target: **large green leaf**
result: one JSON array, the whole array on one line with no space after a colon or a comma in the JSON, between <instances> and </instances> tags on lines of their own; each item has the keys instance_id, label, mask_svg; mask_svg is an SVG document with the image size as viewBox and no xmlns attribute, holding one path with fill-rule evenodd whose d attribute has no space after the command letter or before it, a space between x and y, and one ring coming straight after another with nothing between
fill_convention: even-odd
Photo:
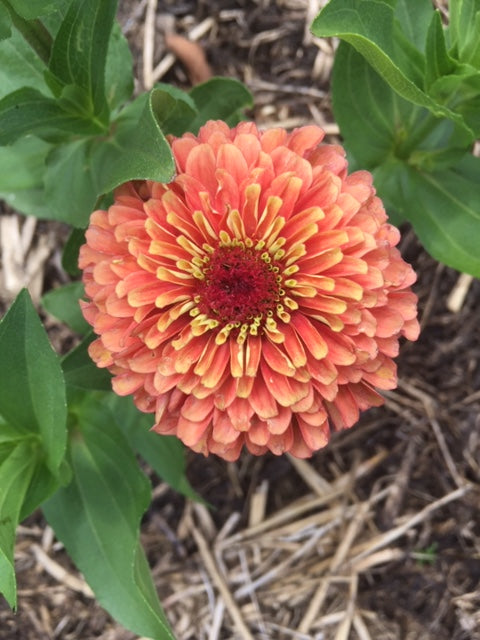
<instances>
[{"instance_id":1,"label":"large green leaf","mask_svg":"<svg viewBox=\"0 0 480 640\"><path fill-rule=\"evenodd\" d=\"M394 3L389 4L375 0L331 0L316 18L312 26L313 33L319 37L338 37L352 45L368 62L377 72L401 97L418 106L424 107L437 117L443 117L451 120L473 137L473 134L461 115L441 104L423 90L424 58L410 42L407 34L401 30L399 22L395 20ZM412 4L418 0L407 0Z\"/></svg>"},{"instance_id":2,"label":"large green leaf","mask_svg":"<svg viewBox=\"0 0 480 640\"><path fill-rule=\"evenodd\" d=\"M222 120L231 126L236 125L242 118L244 109L248 108L253 106L253 97L246 87L236 79L216 77L194 87L190 92L190 96L193 100L198 111L198 116L189 124L190 129L193 133L197 132L199 128L209 120Z\"/></svg>"},{"instance_id":3,"label":"large green leaf","mask_svg":"<svg viewBox=\"0 0 480 640\"><path fill-rule=\"evenodd\" d=\"M451 74L456 70L456 65L453 59L449 56L445 39L445 35L440 14L437 10L432 16L432 19L427 36L426 43L426 63L425 84L428 89L434 81L443 76Z\"/></svg>"},{"instance_id":4,"label":"large green leaf","mask_svg":"<svg viewBox=\"0 0 480 640\"><path fill-rule=\"evenodd\" d=\"M86 390L107 391L111 391L111 376L107 369L97 367L88 354L88 347L96 336L91 332L71 351L62 358L62 365L66 383L68 387Z\"/></svg>"},{"instance_id":5,"label":"large green leaf","mask_svg":"<svg viewBox=\"0 0 480 640\"><path fill-rule=\"evenodd\" d=\"M78 228L73 228L64 247L62 258L62 266L69 275L73 277L78 277L81 275L81 271L78 266L78 261L80 248L85 242L85 233L84 229Z\"/></svg>"},{"instance_id":6,"label":"large green leaf","mask_svg":"<svg viewBox=\"0 0 480 640\"><path fill-rule=\"evenodd\" d=\"M118 23L115 23L113 27L108 48L105 73L105 83L106 99L111 110L117 109L121 105L125 103L131 96L133 91L133 75L132 73L133 61L132 55L127 41L122 32Z\"/></svg>"},{"instance_id":7,"label":"large green leaf","mask_svg":"<svg viewBox=\"0 0 480 640\"><path fill-rule=\"evenodd\" d=\"M137 100L123 109L108 138L79 140L56 148L49 156L45 178L46 195L52 206L51 218L61 220L77 227L85 227L99 196L110 191L126 181L136 179L149 179L167 183L172 179L175 167L170 146L162 133L157 112L162 116L161 103L163 92L154 90L149 94L140 96Z\"/></svg>"},{"instance_id":8,"label":"large green leaf","mask_svg":"<svg viewBox=\"0 0 480 640\"><path fill-rule=\"evenodd\" d=\"M105 70L110 34L114 22L117 0L72 0L65 17L57 33L52 49L49 66L50 72L62 86L77 88L83 92L91 115L105 124L108 119L108 107L105 94Z\"/></svg>"},{"instance_id":9,"label":"large green leaf","mask_svg":"<svg viewBox=\"0 0 480 640\"><path fill-rule=\"evenodd\" d=\"M198 112L194 102L190 96L180 89L174 86L161 83L155 84L155 94L156 116L164 134L172 134L179 137L187 131L191 131L191 125L198 114Z\"/></svg>"},{"instance_id":10,"label":"large green leaf","mask_svg":"<svg viewBox=\"0 0 480 640\"><path fill-rule=\"evenodd\" d=\"M457 155L451 156L452 150L461 149L463 153L470 143L470 139L462 134L452 121L435 117L426 109L416 106L400 97L388 85L353 47L342 42L337 50L332 79L333 106L335 117L340 126L345 145L355 162L355 167L371 169L395 158L405 160L414 157L417 164L433 166L456 160Z\"/></svg>"},{"instance_id":11,"label":"large green leaf","mask_svg":"<svg viewBox=\"0 0 480 640\"><path fill-rule=\"evenodd\" d=\"M92 171L90 158L91 150L95 143L93 139L81 139L72 142L54 147L48 157L44 179L46 200L50 203L50 211L49 218L66 222L75 227L85 227L93 210L100 191L97 175Z\"/></svg>"},{"instance_id":12,"label":"large green leaf","mask_svg":"<svg viewBox=\"0 0 480 640\"><path fill-rule=\"evenodd\" d=\"M20 511L35 468L35 459L31 443L24 441L19 443L13 448L8 456L0 465L0 590L12 608L16 606L16 586L14 566L14 547L16 526L19 522Z\"/></svg>"},{"instance_id":13,"label":"large green leaf","mask_svg":"<svg viewBox=\"0 0 480 640\"><path fill-rule=\"evenodd\" d=\"M480 159L468 154L453 167L431 172L419 170L402 163L390 166L388 197L399 214L411 222L422 243L432 256L438 260L458 270L480 277L480 255L478 249L478 239L480 235L480 213L478 205L478 177L480 173Z\"/></svg>"},{"instance_id":14,"label":"large green leaf","mask_svg":"<svg viewBox=\"0 0 480 640\"><path fill-rule=\"evenodd\" d=\"M10 0L8 2L18 15L27 20L31 20L47 14L56 11L58 7L58 0Z\"/></svg>"},{"instance_id":15,"label":"large green leaf","mask_svg":"<svg viewBox=\"0 0 480 640\"><path fill-rule=\"evenodd\" d=\"M49 342L48 338L26 290L18 295L16 300L0 323L0 361L2 365L0 369L0 413L10 425L16 428L22 434L37 433L41 438L40 442L45 452L47 464L52 473L56 474L64 457L66 442L66 408L65 385L60 363Z\"/></svg>"},{"instance_id":16,"label":"large green leaf","mask_svg":"<svg viewBox=\"0 0 480 640\"><path fill-rule=\"evenodd\" d=\"M453 53L462 62L470 63L480 70L480 0L450 0L449 5L449 28L448 30Z\"/></svg>"},{"instance_id":17,"label":"large green leaf","mask_svg":"<svg viewBox=\"0 0 480 640\"><path fill-rule=\"evenodd\" d=\"M432 15L432 4L431 0L397 0L393 3L394 9L394 14L404 34L412 45L414 45L419 52L423 52L428 30Z\"/></svg>"},{"instance_id":18,"label":"large green leaf","mask_svg":"<svg viewBox=\"0 0 480 640\"><path fill-rule=\"evenodd\" d=\"M26 86L36 89L44 93L48 93L48 88L44 76L45 66L36 54L17 31L13 29L11 37L0 42L0 98L16 90Z\"/></svg>"},{"instance_id":19,"label":"large green leaf","mask_svg":"<svg viewBox=\"0 0 480 640\"><path fill-rule=\"evenodd\" d=\"M31 473L31 480L22 504L19 517L20 522L26 517L56 490L61 483L66 483L69 479L69 467L63 460L59 473L54 476L49 470L45 463L45 456L40 441L34 433L21 433L15 428L10 425L0 416L0 467L11 456L13 451L21 445L26 443L28 451L29 469ZM0 482L0 495L2 491L2 486Z\"/></svg>"},{"instance_id":20,"label":"large green leaf","mask_svg":"<svg viewBox=\"0 0 480 640\"><path fill-rule=\"evenodd\" d=\"M184 495L197 501L203 501L191 486L186 476L185 448L179 439L173 436L164 436L152 431L153 415L141 413L135 406L130 397L120 397L112 393L107 397L106 401L114 413L117 423L132 446L148 463L158 475L174 489Z\"/></svg>"},{"instance_id":21,"label":"large green leaf","mask_svg":"<svg viewBox=\"0 0 480 640\"><path fill-rule=\"evenodd\" d=\"M4 97L0 102L0 145L10 144L26 134L35 134L48 140L54 136L57 139L68 138L74 133L78 135L94 134L99 132L97 125L72 113L65 111L57 100L47 97L35 89L24 87Z\"/></svg>"},{"instance_id":22,"label":"large green leaf","mask_svg":"<svg viewBox=\"0 0 480 640\"><path fill-rule=\"evenodd\" d=\"M114 424L114 416L101 400L89 398L75 409L77 422L71 433L69 458L73 469L73 479L67 487L59 490L43 507L46 518L89 583L101 605L122 624L136 633L157 640L172 640L173 637L158 600L139 539L140 520L149 503L150 495L149 483L140 469L127 441Z\"/></svg>"},{"instance_id":23,"label":"large green leaf","mask_svg":"<svg viewBox=\"0 0 480 640\"><path fill-rule=\"evenodd\" d=\"M43 184L43 176L45 169L46 158L51 149L51 145L33 136L20 139L8 147L0 147L0 198L5 200L12 207L23 214L47 218L51 209L50 204L46 201Z\"/></svg>"},{"instance_id":24,"label":"large green leaf","mask_svg":"<svg viewBox=\"0 0 480 640\"><path fill-rule=\"evenodd\" d=\"M142 96L123 110L115 124L113 136L106 142L95 147L92 157L92 169L98 178L100 193L106 193L128 180L137 179L148 179L163 182L170 182L173 178L175 167L170 146L164 136L161 126L164 119L164 99L171 97L161 90L153 89L146 97Z\"/></svg>"},{"instance_id":25,"label":"large green leaf","mask_svg":"<svg viewBox=\"0 0 480 640\"><path fill-rule=\"evenodd\" d=\"M84 295L84 290L82 282L74 282L52 289L43 296L41 302L43 306L51 315L65 323L74 331L80 334L85 334L90 330L90 326L84 319L79 306L79 301Z\"/></svg>"},{"instance_id":26,"label":"large green leaf","mask_svg":"<svg viewBox=\"0 0 480 640\"><path fill-rule=\"evenodd\" d=\"M5 7L4 5L0 3L0 40L6 39L10 37L12 32L12 23L9 11Z\"/></svg>"}]
</instances>

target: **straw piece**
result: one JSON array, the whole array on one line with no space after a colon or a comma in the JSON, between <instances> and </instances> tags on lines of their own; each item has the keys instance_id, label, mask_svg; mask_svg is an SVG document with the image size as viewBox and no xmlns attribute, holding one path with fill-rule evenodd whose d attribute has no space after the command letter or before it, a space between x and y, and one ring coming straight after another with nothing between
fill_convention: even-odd
<instances>
[{"instance_id":1,"label":"straw piece","mask_svg":"<svg viewBox=\"0 0 480 640\"><path fill-rule=\"evenodd\" d=\"M322 478L313 468L309 463L302 459L299 459L287 454L288 459L305 482L318 496L322 496L332 490L331 484Z\"/></svg>"},{"instance_id":2,"label":"straw piece","mask_svg":"<svg viewBox=\"0 0 480 640\"><path fill-rule=\"evenodd\" d=\"M359 560L371 554L381 548L389 544L403 535L410 529L424 521L433 513L447 504L456 500L462 497L473 488L471 484L467 484L462 487L447 494L441 498L429 504L423 509L410 518L404 523L388 531L365 543L359 545L352 551L358 553L350 560L353 565Z\"/></svg>"},{"instance_id":3,"label":"straw piece","mask_svg":"<svg viewBox=\"0 0 480 640\"><path fill-rule=\"evenodd\" d=\"M143 82L145 90L149 90L152 88L155 81L153 77L154 41L155 43L155 17L157 5L157 0L148 0L145 19L144 28L143 64Z\"/></svg>"},{"instance_id":4,"label":"straw piece","mask_svg":"<svg viewBox=\"0 0 480 640\"><path fill-rule=\"evenodd\" d=\"M198 529L192 526L192 533L205 566L214 583L221 595L236 627L243 640L254 640L244 621L241 613L224 579L217 569L214 558L210 552L206 541Z\"/></svg>"},{"instance_id":5,"label":"straw piece","mask_svg":"<svg viewBox=\"0 0 480 640\"><path fill-rule=\"evenodd\" d=\"M469 274L461 273L454 287L451 291L446 302L447 309L453 313L458 313L462 308L466 297L474 278Z\"/></svg>"},{"instance_id":6,"label":"straw piece","mask_svg":"<svg viewBox=\"0 0 480 640\"><path fill-rule=\"evenodd\" d=\"M267 480L264 480L256 489L251 498L248 524L250 528L258 524L264 520L267 501L269 484Z\"/></svg>"},{"instance_id":7,"label":"straw piece","mask_svg":"<svg viewBox=\"0 0 480 640\"><path fill-rule=\"evenodd\" d=\"M46 572L55 579L69 588L80 593L89 598L94 598L94 594L86 582L74 576L68 572L59 564L47 555L39 545L33 543L32 550L37 561Z\"/></svg>"}]
</instances>

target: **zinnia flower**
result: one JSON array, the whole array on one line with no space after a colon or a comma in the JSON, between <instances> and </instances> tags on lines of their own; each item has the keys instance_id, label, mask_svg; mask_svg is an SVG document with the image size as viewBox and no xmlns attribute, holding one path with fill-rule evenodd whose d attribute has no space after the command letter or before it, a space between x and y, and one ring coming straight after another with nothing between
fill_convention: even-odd
<instances>
[{"instance_id":1,"label":"zinnia flower","mask_svg":"<svg viewBox=\"0 0 480 640\"><path fill-rule=\"evenodd\" d=\"M132 394L139 410L155 413L155 432L176 435L193 450L235 461L244 445L254 454L287 452L305 458L328 443L331 428L344 429L356 423L360 410L383 403L376 390L396 387L396 369L392 358L398 354L400 335L415 340L419 330L416 318L416 297L409 289L416 276L395 247L400 232L389 224L368 172L361 171L348 175L344 149L334 145L319 145L325 133L314 125L287 132L281 128L260 132L253 123L242 123L231 129L224 123L210 121L196 135L188 134L170 141L178 172L169 185L148 181L131 181L116 190L114 204L106 211L94 211L79 258L88 301L82 304L84 316L99 336L90 346L90 355L97 364L112 371L114 392L121 395Z\"/></svg>"}]
</instances>

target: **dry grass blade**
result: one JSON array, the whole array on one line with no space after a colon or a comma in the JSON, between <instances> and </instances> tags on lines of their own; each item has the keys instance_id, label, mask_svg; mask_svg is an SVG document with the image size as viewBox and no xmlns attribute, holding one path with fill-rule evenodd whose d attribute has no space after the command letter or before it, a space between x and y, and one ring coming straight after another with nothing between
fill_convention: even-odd
<instances>
[{"instance_id":1,"label":"dry grass blade","mask_svg":"<svg viewBox=\"0 0 480 640\"><path fill-rule=\"evenodd\" d=\"M206 568L216 587L219 591L225 603L226 608L230 614L238 631L245 640L254 640L244 621L240 611L224 579L219 572L214 558L210 552L206 541L200 532L193 526L192 533Z\"/></svg>"},{"instance_id":2,"label":"dry grass blade","mask_svg":"<svg viewBox=\"0 0 480 640\"><path fill-rule=\"evenodd\" d=\"M155 81L153 77L154 47L155 49L155 17L157 5L157 0L148 0L145 18L144 29L143 63L143 83L144 87L147 91L151 89Z\"/></svg>"},{"instance_id":3,"label":"dry grass blade","mask_svg":"<svg viewBox=\"0 0 480 640\"><path fill-rule=\"evenodd\" d=\"M58 563L48 556L40 546L36 544L32 544L32 550L39 565L51 576L70 589L76 591L89 598L93 598L94 594L86 582L73 575L68 572Z\"/></svg>"},{"instance_id":4,"label":"dry grass blade","mask_svg":"<svg viewBox=\"0 0 480 640\"><path fill-rule=\"evenodd\" d=\"M396 540L403 535L410 529L421 523L433 514L437 510L451 502L462 498L468 491L472 490L473 485L464 485L463 487L451 492L430 504L410 518L402 524L360 545L351 551L356 554L350 559L353 566L360 560Z\"/></svg>"}]
</instances>

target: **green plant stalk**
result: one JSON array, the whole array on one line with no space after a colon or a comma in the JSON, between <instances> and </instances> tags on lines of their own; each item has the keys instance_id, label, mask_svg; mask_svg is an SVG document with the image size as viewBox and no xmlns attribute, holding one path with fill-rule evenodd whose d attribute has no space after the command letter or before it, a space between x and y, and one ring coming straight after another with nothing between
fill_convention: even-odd
<instances>
[{"instance_id":1,"label":"green plant stalk","mask_svg":"<svg viewBox=\"0 0 480 640\"><path fill-rule=\"evenodd\" d=\"M53 40L50 34L44 25L39 19L31 20L26 20L19 15L14 9L8 0L0 0L1 3L6 7L10 14L12 22L15 27L44 63L48 65L50 57Z\"/></svg>"}]
</instances>

